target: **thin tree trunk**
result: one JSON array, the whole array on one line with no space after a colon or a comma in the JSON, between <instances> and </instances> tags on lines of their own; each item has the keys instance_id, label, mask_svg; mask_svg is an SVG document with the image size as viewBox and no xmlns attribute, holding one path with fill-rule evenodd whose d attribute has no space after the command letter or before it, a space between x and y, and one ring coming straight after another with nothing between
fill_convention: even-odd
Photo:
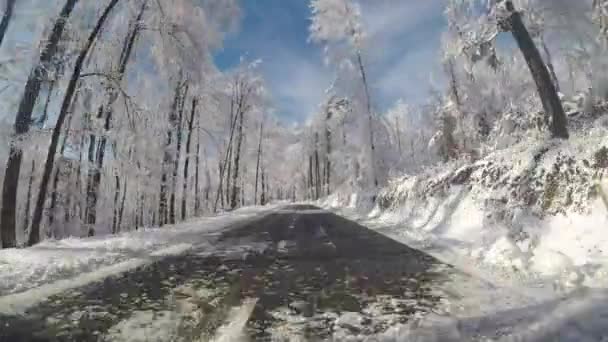
<instances>
[{"instance_id":1,"label":"thin tree trunk","mask_svg":"<svg viewBox=\"0 0 608 342\"><path fill-rule=\"evenodd\" d=\"M231 209L235 209L238 204L237 198L238 194L238 185L237 185L239 174L241 150L243 140L244 112L243 108L239 108L239 121L237 142L235 159L234 164L234 171L232 177L232 181L233 187L231 197L230 205Z\"/></svg>"},{"instance_id":2,"label":"thin tree trunk","mask_svg":"<svg viewBox=\"0 0 608 342\"><path fill-rule=\"evenodd\" d=\"M261 175L261 187L262 191L260 200L260 204L263 206L266 205L266 190L265 177L265 173L263 169L262 168Z\"/></svg>"},{"instance_id":3,"label":"thin tree trunk","mask_svg":"<svg viewBox=\"0 0 608 342\"><path fill-rule=\"evenodd\" d=\"M119 210L118 206L120 195L120 177L117 175L115 175L115 191L113 209L112 231L112 235L117 233L118 215L118 210Z\"/></svg>"},{"instance_id":4,"label":"thin tree trunk","mask_svg":"<svg viewBox=\"0 0 608 342\"><path fill-rule=\"evenodd\" d=\"M80 140L79 159L76 174L76 182L79 193L78 201L75 201L75 206L78 202L78 210L79 220L82 224L84 216L82 202L81 199L85 196L82 196L82 167L83 153L85 145L85 140L84 136L80 136Z\"/></svg>"},{"instance_id":5,"label":"thin tree trunk","mask_svg":"<svg viewBox=\"0 0 608 342\"><path fill-rule=\"evenodd\" d=\"M179 164L181 157L182 142L183 128L183 116L185 108L185 103L188 95L189 89L189 85L186 83L185 89L181 99L179 114L176 130L176 155L174 161L172 179L172 190L170 198L169 218L170 224L176 224L176 198Z\"/></svg>"},{"instance_id":6,"label":"thin tree trunk","mask_svg":"<svg viewBox=\"0 0 608 342\"><path fill-rule=\"evenodd\" d=\"M167 132L167 136L162 166L159 199L159 203L158 218L160 227L167 224L168 210L167 192L168 184L168 172L167 168L171 162L172 158L171 147L173 143L173 130L176 125L177 120L176 116L180 101L182 81L180 75L180 79L177 83L171 110L169 117L169 128Z\"/></svg>"},{"instance_id":7,"label":"thin tree trunk","mask_svg":"<svg viewBox=\"0 0 608 342\"><path fill-rule=\"evenodd\" d=\"M48 218L49 226L52 226L54 222L55 213L58 194L57 190L59 181L59 177L61 172L61 162L56 167L55 174L53 180L51 194L51 201L49 209L49 216ZM66 125L66 129L63 141L60 150L59 155L63 156L66 147L72 120L73 115L68 116L68 121ZM72 113L74 108L75 100L72 105Z\"/></svg>"},{"instance_id":8,"label":"thin tree trunk","mask_svg":"<svg viewBox=\"0 0 608 342\"><path fill-rule=\"evenodd\" d=\"M200 158L200 134L198 134L198 129L197 131L197 141L195 161L195 180L194 195L195 199L194 208L195 216L199 216L200 214L200 203L199 186Z\"/></svg>"},{"instance_id":9,"label":"thin tree trunk","mask_svg":"<svg viewBox=\"0 0 608 342\"><path fill-rule=\"evenodd\" d=\"M309 168L308 173L308 174L309 195L311 199L314 199L314 186L313 167L313 156L309 154L308 163Z\"/></svg>"},{"instance_id":10,"label":"thin tree trunk","mask_svg":"<svg viewBox=\"0 0 608 342\"><path fill-rule=\"evenodd\" d=\"M258 148L256 167L255 180L254 201L254 205L258 205L258 187L259 177L260 165L262 148L263 132L263 123L261 123L260 126L260 132Z\"/></svg>"},{"instance_id":11,"label":"thin tree trunk","mask_svg":"<svg viewBox=\"0 0 608 342\"><path fill-rule=\"evenodd\" d=\"M226 166L231 156L230 152L232 144L234 137L234 132L236 124L236 119L238 119L238 116L234 116L233 120L230 124L231 128L230 131L230 135L225 158L223 162L220 161L219 168L219 183L217 191L216 197L213 208L213 213L217 212L217 206L221 196L222 201L222 205L224 205L223 188L224 173L226 170Z\"/></svg>"},{"instance_id":12,"label":"thin tree trunk","mask_svg":"<svg viewBox=\"0 0 608 342\"><path fill-rule=\"evenodd\" d=\"M315 172L315 199L319 200L321 193L321 187L320 166L319 153L318 148L318 144L319 140L318 133L315 133L315 150L314 154Z\"/></svg>"},{"instance_id":13,"label":"thin tree trunk","mask_svg":"<svg viewBox=\"0 0 608 342\"><path fill-rule=\"evenodd\" d=\"M542 58L523 21L520 13L516 11L512 1L508 0L506 3L507 10L511 13L510 19L511 27L511 31L528 65L532 75L535 81L542 104L548 118L551 118L550 129L551 133L554 138L568 139L569 135L567 127L567 119L561 101L558 96L555 86L552 81L550 74Z\"/></svg>"},{"instance_id":14,"label":"thin tree trunk","mask_svg":"<svg viewBox=\"0 0 608 342\"><path fill-rule=\"evenodd\" d=\"M26 202L23 229L24 234L28 230L30 221L31 213L30 214L31 208L31 201L32 187L33 181L35 174L35 160L32 160L32 164L29 182L28 185L27 197Z\"/></svg>"},{"instance_id":15,"label":"thin tree trunk","mask_svg":"<svg viewBox=\"0 0 608 342\"><path fill-rule=\"evenodd\" d=\"M458 82L455 71L453 61L451 58L448 61L448 71L450 78L450 85L451 91L456 105L456 109L460 111L461 107L461 100L460 95L458 89Z\"/></svg>"},{"instance_id":16,"label":"thin tree trunk","mask_svg":"<svg viewBox=\"0 0 608 342\"><path fill-rule=\"evenodd\" d=\"M14 9L16 2L16 0L6 0L5 8L3 16L1 21L0 22L0 46L1 46L4 40L8 27L13 15Z\"/></svg>"},{"instance_id":17,"label":"thin tree trunk","mask_svg":"<svg viewBox=\"0 0 608 342\"><path fill-rule=\"evenodd\" d=\"M181 215L182 221L186 220L187 214L187 206L188 184L188 174L191 145L192 136L193 132L195 115L197 106L197 100L195 97L192 101L192 109L189 124L188 131L188 135L186 145L186 153L184 167L183 188L183 192L181 206Z\"/></svg>"},{"instance_id":18,"label":"thin tree trunk","mask_svg":"<svg viewBox=\"0 0 608 342\"><path fill-rule=\"evenodd\" d=\"M233 152L233 148L232 143L231 143L228 149L228 160L226 178L226 185L225 190L223 194L224 198L222 202L223 203L229 204L230 202L231 181L232 177L232 172Z\"/></svg>"},{"instance_id":19,"label":"thin tree trunk","mask_svg":"<svg viewBox=\"0 0 608 342\"><path fill-rule=\"evenodd\" d=\"M331 191L330 183L331 177L331 155L332 151L331 144L331 132L328 125L329 120L331 115L329 111L328 111L326 119L325 130L326 145L325 166L325 182L324 180L326 191L326 195L329 196Z\"/></svg>"},{"instance_id":20,"label":"thin tree trunk","mask_svg":"<svg viewBox=\"0 0 608 342\"><path fill-rule=\"evenodd\" d=\"M245 187L244 182L241 182L241 195L240 193L241 199L241 206L244 207L246 203L245 202Z\"/></svg>"},{"instance_id":21,"label":"thin tree trunk","mask_svg":"<svg viewBox=\"0 0 608 342\"><path fill-rule=\"evenodd\" d=\"M38 243L40 239L40 225L42 218L44 204L46 197L48 184L53 167L56 152L62 127L68 113L70 105L74 96L80 76L85 60L102 29L107 19L119 0L111 0L99 19L95 27L89 36L86 45L82 49L75 64L72 75L65 93L64 99L52 134L51 141L47 155L39 192L33 217L31 230L28 243L30 246Z\"/></svg>"},{"instance_id":22,"label":"thin tree trunk","mask_svg":"<svg viewBox=\"0 0 608 342\"><path fill-rule=\"evenodd\" d=\"M145 227L144 215L145 203L145 195L142 190L142 192L140 196L139 218L139 226L141 227ZM136 231L137 229L139 227L136 227Z\"/></svg>"},{"instance_id":23,"label":"thin tree trunk","mask_svg":"<svg viewBox=\"0 0 608 342\"><path fill-rule=\"evenodd\" d=\"M546 63L556 90L559 94L560 88L559 81L556 74L555 70L551 53L547 45L543 36L541 36L541 43L542 47L547 59Z\"/></svg>"},{"instance_id":24,"label":"thin tree trunk","mask_svg":"<svg viewBox=\"0 0 608 342\"><path fill-rule=\"evenodd\" d=\"M118 216L118 220L117 229L116 233L120 233L122 224L124 211L128 187L128 183L126 179L125 178L124 185L123 193L122 197L119 211Z\"/></svg>"},{"instance_id":25,"label":"thin tree trunk","mask_svg":"<svg viewBox=\"0 0 608 342\"><path fill-rule=\"evenodd\" d=\"M366 100L366 108L368 116L369 124L369 133L371 153L371 160L370 170L372 174L374 185L377 189L379 183L377 177L375 169L375 144L373 124L373 117L370 93L366 74L362 59L361 52L357 50L357 59L364 88Z\"/></svg>"},{"instance_id":26,"label":"thin tree trunk","mask_svg":"<svg viewBox=\"0 0 608 342\"><path fill-rule=\"evenodd\" d=\"M17 138L29 132L31 124L33 109L40 91L41 85L47 78L48 70L55 55L67 21L78 0L67 0L67 1L54 25L52 32L41 54L37 65L31 72L26 83L23 95L19 105L14 126L15 128L15 135ZM18 144L11 144L3 185L2 209L0 213L0 235L2 239L2 248L16 247L16 242L15 217L17 201L18 185L20 171L22 160L22 151Z\"/></svg>"},{"instance_id":27,"label":"thin tree trunk","mask_svg":"<svg viewBox=\"0 0 608 342\"><path fill-rule=\"evenodd\" d=\"M54 89L57 81L55 80L51 80L49 85L48 90L46 101L44 106L42 118L40 119L41 125L43 128L48 118L48 111Z\"/></svg>"},{"instance_id":28,"label":"thin tree trunk","mask_svg":"<svg viewBox=\"0 0 608 342\"><path fill-rule=\"evenodd\" d=\"M206 149L203 152L205 159L205 186L203 192L204 197L205 201L205 206L208 210L209 208L209 204L211 188L211 176L209 167L209 163L207 154Z\"/></svg>"}]
</instances>

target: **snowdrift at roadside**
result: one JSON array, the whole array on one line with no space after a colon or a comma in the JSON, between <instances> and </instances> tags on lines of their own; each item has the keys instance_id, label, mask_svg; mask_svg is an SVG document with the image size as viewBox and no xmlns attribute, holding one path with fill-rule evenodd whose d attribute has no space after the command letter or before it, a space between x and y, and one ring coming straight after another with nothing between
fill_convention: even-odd
<instances>
[{"instance_id":1,"label":"snowdrift at roadside","mask_svg":"<svg viewBox=\"0 0 608 342\"><path fill-rule=\"evenodd\" d=\"M605 139L607 131L603 128L595 128L583 134L574 135L569 141L539 140L518 145L508 149L495 152L476 162L457 161L415 176L404 176L394 180L378 194L375 207L368 211L369 203L360 203L355 195L350 197L334 195L321 203L326 207L343 207L359 213L366 211L365 224L381 229L388 234L425 250L436 249L449 250L476 262L508 273L510 277L554 279L560 287L589 286L603 286L608 278L608 211L598 191L601 181L608 171L608 143Z\"/></svg>"},{"instance_id":2,"label":"snowdrift at roadside","mask_svg":"<svg viewBox=\"0 0 608 342\"><path fill-rule=\"evenodd\" d=\"M105 278L113 272L120 273L154 260L159 257L183 253L192 248L212 248L211 243L223 229L235 224L252 219L257 215L273 208L270 207L251 207L238 210L232 213L196 219L178 225L159 228L150 228L121 234L82 239L78 238L70 238L62 240L49 240L30 248L20 249L0 249L0 303L5 299L45 285L53 286L67 280L72 281L78 276L89 275L87 279ZM57 290L64 288L58 285Z\"/></svg>"}]
</instances>

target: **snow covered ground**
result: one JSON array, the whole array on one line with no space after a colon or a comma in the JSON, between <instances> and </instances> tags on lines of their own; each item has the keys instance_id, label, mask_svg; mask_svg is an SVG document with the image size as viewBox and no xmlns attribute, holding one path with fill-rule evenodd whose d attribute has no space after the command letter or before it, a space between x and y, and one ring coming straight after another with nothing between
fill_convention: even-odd
<instances>
[{"instance_id":1,"label":"snow covered ground","mask_svg":"<svg viewBox=\"0 0 608 342\"><path fill-rule=\"evenodd\" d=\"M535 267L519 268L522 262L520 253L514 254L512 245L499 238L485 246L472 244L479 232L469 229L473 216L463 218L459 226L454 224L442 234L435 235L431 232L413 229L404 225L394 214L373 212L369 215L348 207L334 208L332 210L408 245L428 253L447 263L454 265L464 273L454 273L448 282L436 287L437 294L445 298L435 312L414 319L404 325L394 325L389 330L377 337L377 341L462 341L466 340L485 341L608 341L608 290L600 275L593 278L583 272L588 268L574 265L566 256L554 251L540 250L533 256L553 267L537 272ZM544 238L545 243L560 244L575 251L581 242L581 237L561 236L555 230L560 226L554 226ZM594 216L570 216L568 223L572 225L593 221ZM353 337L341 336L343 341L364 341ZM460 241L454 238L458 228L462 229ZM481 259L475 251L487 257ZM604 219L599 214L596 219Z\"/></svg>"},{"instance_id":2,"label":"snow covered ground","mask_svg":"<svg viewBox=\"0 0 608 342\"><path fill-rule=\"evenodd\" d=\"M185 253L192 248L213 250L213 240L226 228L244 222L269 211L272 207L249 207L234 212L192 220L182 224L160 228L153 228L119 234L114 236L106 236L83 239L75 238L44 242L32 248L0 250L0 313L17 313L23 311L48 297L71 288L79 287L115 274L122 273L151 262L160 257Z\"/></svg>"}]
</instances>

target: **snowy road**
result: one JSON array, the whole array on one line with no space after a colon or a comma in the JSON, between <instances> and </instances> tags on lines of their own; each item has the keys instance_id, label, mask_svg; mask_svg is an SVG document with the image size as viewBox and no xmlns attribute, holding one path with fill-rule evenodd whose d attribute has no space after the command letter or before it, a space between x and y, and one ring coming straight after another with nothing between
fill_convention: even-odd
<instances>
[{"instance_id":1,"label":"snowy road","mask_svg":"<svg viewBox=\"0 0 608 342\"><path fill-rule=\"evenodd\" d=\"M217 241L214 250L191 250L183 255L167 257L118 276L54 296L18 316L1 316L0 341L194 341L219 340L236 339L234 329L242 330L243 340L306 340L339 339L348 336L370 336L432 310L441 300L432 290L433 285L442 281L445 271L451 269L435 259L336 215L307 206L292 206L275 211L224 233Z\"/></svg>"}]
</instances>

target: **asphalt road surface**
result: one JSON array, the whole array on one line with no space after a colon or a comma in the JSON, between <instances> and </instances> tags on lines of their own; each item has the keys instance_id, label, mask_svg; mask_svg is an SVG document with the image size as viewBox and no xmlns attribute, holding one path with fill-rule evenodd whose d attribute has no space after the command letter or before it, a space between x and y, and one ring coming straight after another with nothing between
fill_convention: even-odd
<instances>
[{"instance_id":1,"label":"asphalt road surface","mask_svg":"<svg viewBox=\"0 0 608 342\"><path fill-rule=\"evenodd\" d=\"M338 332L343 335L370 336L382 332L392 325L406 322L414 316L434 310L441 298L432 291L432 285L441 281L449 267L428 255L399 243L349 220L311 206L287 206L243 225L228 230L217 238L218 249L213 251L196 250L184 255L164 258L144 267L85 287L55 296L26 312L23 316L0 316L0 341L203 341L216 339L222 326L231 321L243 303L252 303L252 308L246 314L243 333L248 341L318 341L335 339Z\"/></svg>"}]
</instances>

